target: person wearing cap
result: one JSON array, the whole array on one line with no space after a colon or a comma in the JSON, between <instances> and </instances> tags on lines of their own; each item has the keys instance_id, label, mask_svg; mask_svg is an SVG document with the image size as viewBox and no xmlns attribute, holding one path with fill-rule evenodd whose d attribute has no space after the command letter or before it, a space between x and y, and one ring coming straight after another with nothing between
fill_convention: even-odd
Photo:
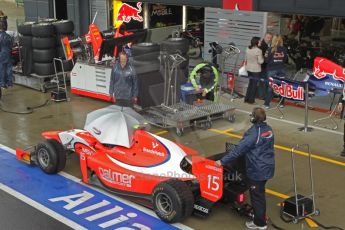
<instances>
[{"instance_id":1,"label":"person wearing cap","mask_svg":"<svg viewBox=\"0 0 345 230\"><path fill-rule=\"evenodd\" d=\"M124 52L119 53L119 60L114 66L111 73L111 79L110 83L109 92L111 99L116 105L128 107L133 107L133 104L136 104L138 99L138 81L137 77L136 72L133 67L128 60L128 55Z\"/></svg>"},{"instance_id":2,"label":"person wearing cap","mask_svg":"<svg viewBox=\"0 0 345 230\"><path fill-rule=\"evenodd\" d=\"M6 88L13 85L12 74L12 65L11 54L13 42L11 36L6 33L7 29L7 22L8 21L4 20L4 16L0 17L0 87L5 88Z\"/></svg>"},{"instance_id":3,"label":"person wearing cap","mask_svg":"<svg viewBox=\"0 0 345 230\"><path fill-rule=\"evenodd\" d=\"M216 99L215 95L217 88L219 76L218 70L211 64L209 63L201 63L196 66L195 67L192 71L189 78L193 86L197 91L201 91L201 97L202 99L206 99L211 101L215 101Z\"/></svg>"},{"instance_id":4,"label":"person wearing cap","mask_svg":"<svg viewBox=\"0 0 345 230\"><path fill-rule=\"evenodd\" d=\"M256 229L263 230L267 229L266 216L266 205L265 188L266 182L274 176L275 166L274 137L272 128L265 122L266 118L266 114L264 109L258 107L253 109L252 113L250 115L250 121L253 125L247 130L237 146L227 153L222 159L217 161L215 165L225 165L229 162L243 155L245 156L246 168L246 174L247 184L249 188L254 217L252 221L247 221L245 224L248 229Z\"/></svg>"}]
</instances>

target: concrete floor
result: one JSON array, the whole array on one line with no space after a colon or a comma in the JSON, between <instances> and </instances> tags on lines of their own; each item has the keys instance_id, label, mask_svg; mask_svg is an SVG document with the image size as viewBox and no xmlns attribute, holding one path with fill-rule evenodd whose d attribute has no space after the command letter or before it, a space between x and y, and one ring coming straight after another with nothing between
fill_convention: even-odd
<instances>
[{"instance_id":1,"label":"concrete floor","mask_svg":"<svg viewBox=\"0 0 345 230\"><path fill-rule=\"evenodd\" d=\"M315 127L313 132L307 133L298 131L297 128L303 126L304 118L304 109L287 106L284 110L285 120L277 118L278 113L273 110L268 112L268 123L274 128L276 147L276 173L274 178L268 182L267 188L270 189L267 194L268 214L277 225L286 229L310 229L304 221L296 225L286 224L280 220L278 203L282 201L284 196L289 196L293 194L291 170L290 149L296 144L309 144L314 155L313 161L315 182L316 202L322 214L315 219L326 225L335 225L345 228L345 222L342 218L345 214L343 207L345 206L345 186L344 182L345 170L345 159L339 156L342 146L343 121L337 120L339 124L338 129L333 131ZM51 102L46 106L35 110L33 114L23 115L10 114L0 111L0 143L12 148L18 147L23 148L35 144L41 140L40 133L47 130L64 130L72 128L82 128L88 112L107 106L109 103L84 97L74 96L70 102L57 103ZM229 141L236 143L250 125L248 114L254 106L261 106L262 101L257 101L256 105L244 104L242 99L235 99L232 103L226 95L223 99L224 103L231 103L236 109L236 123L231 123L221 120L214 122L212 129L206 131L200 130L192 131L188 129L183 137L177 137L172 129L163 136L177 142L182 143L199 151L201 155L208 156L224 151L224 142ZM244 229L245 218L239 216L223 204L218 204L209 218L203 219L191 217L184 221L184 224L196 229ZM18 111L26 111L27 106L32 107L43 103L51 96L20 86L16 86L5 91L1 104L2 108ZM301 194L309 194L307 159L300 151L296 158L297 163L298 183ZM0 7L9 17L9 28L14 30L16 18L23 18L23 7L15 7L10 3L0 0ZM64 171L80 178L78 158L71 156ZM315 119L323 117L327 114L310 111L309 116L310 124ZM27 223L33 225L30 229L35 229L35 222ZM153 128L152 133L162 130Z\"/></svg>"},{"instance_id":2,"label":"concrete floor","mask_svg":"<svg viewBox=\"0 0 345 230\"><path fill-rule=\"evenodd\" d=\"M337 121L341 124L337 130L333 131L316 127L313 132L307 133L298 131L297 128L302 126L304 109L289 106L283 109L286 120L273 117L275 111L268 111L268 122L273 128L275 133L276 153L276 173L274 178L268 182L267 188L271 190L267 195L268 214L276 224L287 229L309 229L304 221L297 225L285 224L279 218L279 208L278 203L283 200L284 194L289 196L293 194L290 157L290 148L297 144L310 143L312 153L315 154L313 161L317 204L322 214L316 219L327 225L345 226L343 219L345 212L342 208L345 204L345 186L343 182L345 174L345 159L339 156L342 146L342 121ZM72 128L82 128L87 113L93 110L107 106L109 103L84 97L72 96L71 101L59 103L51 102L46 106L35 110L31 115L17 115L0 112L0 137L1 143L12 148L30 146L41 140L40 135L43 130L64 130ZM181 137L177 137L173 130L169 130L162 136L198 150L201 155L208 156L224 151L224 142L229 141L236 143L250 125L248 114L252 107L261 105L262 101L257 101L255 105L244 104L242 99L235 99L232 103L226 94L223 98L224 103L230 103L237 108L235 124L222 120L215 121L212 128L206 131L202 130L193 131L189 130ZM239 216L223 204L218 204L214 209L212 214L207 220L194 217L189 218L182 223L196 229L224 229L228 228L235 229L244 229L245 218ZM50 96L37 91L19 86L16 86L4 92L1 106L9 110L25 111L27 106L32 107L43 103ZM298 183L301 194L309 194L308 170L306 157L298 154L296 158L297 163ZM80 177L78 158L72 156L68 161L65 171L75 176ZM309 121L325 116L326 114L310 111ZM162 129L153 128L152 133L160 131Z\"/></svg>"}]
</instances>

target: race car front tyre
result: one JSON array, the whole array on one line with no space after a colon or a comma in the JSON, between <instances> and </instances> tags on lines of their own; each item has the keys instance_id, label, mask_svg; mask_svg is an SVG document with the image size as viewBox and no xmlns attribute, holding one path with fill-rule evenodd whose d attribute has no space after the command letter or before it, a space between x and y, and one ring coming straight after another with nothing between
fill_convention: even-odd
<instances>
[{"instance_id":1,"label":"race car front tyre","mask_svg":"<svg viewBox=\"0 0 345 230\"><path fill-rule=\"evenodd\" d=\"M36 150L37 163L39 166L45 173L50 174L54 174L64 169L66 162L66 155L63 146L57 141L53 139L47 139L38 144Z\"/></svg>"},{"instance_id":2,"label":"race car front tyre","mask_svg":"<svg viewBox=\"0 0 345 230\"><path fill-rule=\"evenodd\" d=\"M154 210L157 216L164 221L168 223L172 223L179 222L190 216L192 214L194 206L194 197L192 192L189 186L184 182L176 179L172 179L167 181L159 183L155 188L152 195L153 197L153 204Z\"/></svg>"}]
</instances>

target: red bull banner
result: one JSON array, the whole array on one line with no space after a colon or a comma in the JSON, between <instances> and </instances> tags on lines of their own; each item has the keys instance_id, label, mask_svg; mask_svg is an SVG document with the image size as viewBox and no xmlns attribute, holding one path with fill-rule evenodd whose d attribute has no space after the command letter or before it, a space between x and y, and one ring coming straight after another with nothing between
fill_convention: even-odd
<instances>
[{"instance_id":1,"label":"red bull banner","mask_svg":"<svg viewBox=\"0 0 345 230\"><path fill-rule=\"evenodd\" d=\"M270 77L269 80L269 86L273 89L274 93L288 99L302 101L304 101L305 97L304 96L304 89L303 85L299 85L298 83L294 82L289 82L284 80L280 80Z\"/></svg>"},{"instance_id":2,"label":"red bull banner","mask_svg":"<svg viewBox=\"0 0 345 230\"><path fill-rule=\"evenodd\" d=\"M335 80L345 82L345 69L341 66L325 58L320 57L316 57L314 60L314 64L313 71L314 76L318 79L322 79L327 77L327 75L331 76Z\"/></svg>"},{"instance_id":3,"label":"red bull banner","mask_svg":"<svg viewBox=\"0 0 345 230\"><path fill-rule=\"evenodd\" d=\"M138 21L139 22L143 22L143 18L140 14L142 13L142 2L137 2L136 7L130 5L126 3L122 3L122 1L114 0L113 3L113 22L114 28L119 28L124 22L128 23L132 20Z\"/></svg>"}]
</instances>

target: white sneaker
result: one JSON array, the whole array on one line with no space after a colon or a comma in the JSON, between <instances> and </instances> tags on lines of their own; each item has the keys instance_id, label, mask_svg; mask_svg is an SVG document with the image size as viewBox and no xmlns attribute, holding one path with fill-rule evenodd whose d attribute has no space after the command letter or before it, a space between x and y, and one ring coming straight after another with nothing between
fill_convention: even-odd
<instances>
[{"instance_id":1,"label":"white sneaker","mask_svg":"<svg viewBox=\"0 0 345 230\"><path fill-rule=\"evenodd\" d=\"M280 108L284 108L285 106L281 104L282 105L279 105Z\"/></svg>"},{"instance_id":2,"label":"white sneaker","mask_svg":"<svg viewBox=\"0 0 345 230\"><path fill-rule=\"evenodd\" d=\"M252 229L265 230L267 229L267 225L265 226L260 227L260 226L255 225L253 221L247 221L245 224L248 229Z\"/></svg>"}]
</instances>

